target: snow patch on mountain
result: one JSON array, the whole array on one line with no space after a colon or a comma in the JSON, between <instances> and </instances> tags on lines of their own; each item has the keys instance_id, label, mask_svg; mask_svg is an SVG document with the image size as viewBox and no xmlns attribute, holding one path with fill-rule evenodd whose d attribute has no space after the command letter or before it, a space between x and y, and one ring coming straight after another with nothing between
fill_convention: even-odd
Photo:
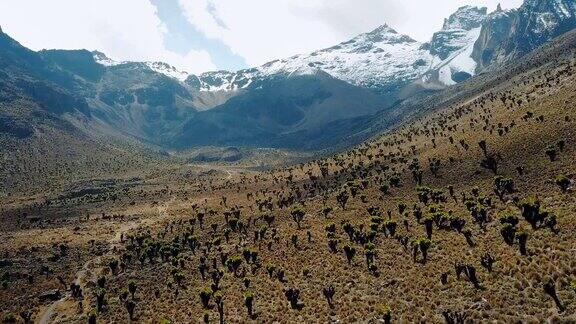
<instances>
[{"instance_id":1,"label":"snow patch on mountain","mask_svg":"<svg viewBox=\"0 0 576 324\"><path fill-rule=\"evenodd\" d=\"M464 36L458 40L461 46L460 49L454 52L446 59L439 62L434 62L433 69L437 69L439 74L439 81L446 85L454 85L462 80L454 80L454 75L459 72L464 73L468 77L473 76L474 75L477 64L472 57L475 42L478 38L480 34L481 28L479 27L466 32Z\"/></svg>"},{"instance_id":2,"label":"snow patch on mountain","mask_svg":"<svg viewBox=\"0 0 576 324\"><path fill-rule=\"evenodd\" d=\"M459 8L456 12L452 14L449 18L445 19L444 24L442 30L469 30L480 27L487 15L487 8L485 7L480 8L471 6L464 6Z\"/></svg>"},{"instance_id":3,"label":"snow patch on mountain","mask_svg":"<svg viewBox=\"0 0 576 324\"><path fill-rule=\"evenodd\" d=\"M258 68L261 75L271 75L281 73L290 73L304 66L320 69L337 78L353 84L368 87L373 87L391 82L413 79L425 71L432 58L426 50L421 49L421 44L407 36L399 34L388 26L384 25L372 31L332 47L304 55L299 55L286 59L275 61Z\"/></svg>"},{"instance_id":4,"label":"snow patch on mountain","mask_svg":"<svg viewBox=\"0 0 576 324\"><path fill-rule=\"evenodd\" d=\"M181 71L170 65L166 63L160 62L146 62L145 64L152 70L158 73L160 73L172 78L176 79L182 82L186 80L188 78L189 74L185 71Z\"/></svg>"},{"instance_id":5,"label":"snow patch on mountain","mask_svg":"<svg viewBox=\"0 0 576 324\"><path fill-rule=\"evenodd\" d=\"M258 80L280 74L288 75L303 68L318 69L327 73L334 77L352 84L375 89L398 82L406 82L416 79L428 69L433 58L428 51L422 48L422 44L405 35L400 34L388 26L383 25L370 32L361 35L332 47L306 54L297 55L284 59L273 61L256 68L244 70L234 73L220 71L205 73L198 76L201 91L237 90L245 88Z\"/></svg>"},{"instance_id":6,"label":"snow patch on mountain","mask_svg":"<svg viewBox=\"0 0 576 324\"><path fill-rule=\"evenodd\" d=\"M561 13L564 17L565 18L569 18L573 16L572 12L576 11L576 2L573 1L566 4L561 1L557 1L552 2L556 12ZM568 6L570 6L573 8L568 8Z\"/></svg>"},{"instance_id":7,"label":"snow patch on mountain","mask_svg":"<svg viewBox=\"0 0 576 324\"><path fill-rule=\"evenodd\" d=\"M157 73L159 73L182 82L183 82L188 78L189 74L185 71L181 71L170 65L166 63L162 62L143 62L142 65ZM120 61L116 61L107 57L104 53L97 51L92 52L95 62L99 64L107 67L111 67L123 64L133 63L135 62Z\"/></svg>"},{"instance_id":8,"label":"snow patch on mountain","mask_svg":"<svg viewBox=\"0 0 576 324\"><path fill-rule=\"evenodd\" d=\"M475 40L470 38L478 35L477 29L486 15L486 9L466 6L460 8L444 22L443 30L436 35L437 39L431 44L438 47L431 49L407 36L398 33L387 25L383 25L369 32L334 46L307 54L302 54L270 62L258 67L235 72L223 71L206 72L196 76L180 71L165 63L157 62L148 62L144 64L152 70L185 83L201 91L235 91L247 88L267 78L280 74L289 75L293 73L315 73L319 70L339 79L355 85L377 90L393 88L420 78L432 69L443 68L441 81L447 85L455 83L448 74L461 71L468 73L473 72L473 65L469 60L469 51ZM113 66L126 62L115 62L101 53L94 52L94 58L99 63L106 66Z\"/></svg>"},{"instance_id":9,"label":"snow patch on mountain","mask_svg":"<svg viewBox=\"0 0 576 324\"><path fill-rule=\"evenodd\" d=\"M120 62L113 60L109 58L103 53L98 51L93 51L95 52L92 52L95 62L101 65L110 67L111 66L120 65L118 64L122 64L125 62Z\"/></svg>"}]
</instances>

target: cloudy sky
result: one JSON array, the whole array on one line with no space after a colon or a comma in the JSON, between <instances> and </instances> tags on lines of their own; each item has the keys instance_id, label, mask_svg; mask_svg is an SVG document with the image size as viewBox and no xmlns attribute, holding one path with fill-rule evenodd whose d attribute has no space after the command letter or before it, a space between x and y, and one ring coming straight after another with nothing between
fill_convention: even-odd
<instances>
[{"instance_id":1,"label":"cloudy sky","mask_svg":"<svg viewBox=\"0 0 576 324\"><path fill-rule=\"evenodd\" d=\"M165 61L182 70L195 73L218 69L234 70L262 64L272 60L331 46L386 23L398 31L420 41L427 41L433 33L441 28L444 19L462 5L486 6L491 11L500 3L504 9L519 7L523 0L162 0L0 0L0 25L4 31L31 49L38 50L55 48L100 50L115 60L150 61Z\"/></svg>"}]
</instances>

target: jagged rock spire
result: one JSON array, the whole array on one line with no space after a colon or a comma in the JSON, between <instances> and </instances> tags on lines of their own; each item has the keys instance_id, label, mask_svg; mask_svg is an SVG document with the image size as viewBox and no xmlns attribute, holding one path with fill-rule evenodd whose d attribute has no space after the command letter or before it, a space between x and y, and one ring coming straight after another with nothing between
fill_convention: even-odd
<instances>
[{"instance_id":1,"label":"jagged rock spire","mask_svg":"<svg viewBox=\"0 0 576 324\"><path fill-rule=\"evenodd\" d=\"M502 11L502 8L500 3L498 3L496 11L498 12Z\"/></svg>"}]
</instances>

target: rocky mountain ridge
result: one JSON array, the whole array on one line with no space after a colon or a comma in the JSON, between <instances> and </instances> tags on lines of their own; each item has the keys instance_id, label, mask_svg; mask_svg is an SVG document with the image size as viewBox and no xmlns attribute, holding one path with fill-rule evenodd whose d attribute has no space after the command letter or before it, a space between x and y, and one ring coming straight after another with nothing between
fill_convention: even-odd
<instances>
[{"instance_id":1,"label":"rocky mountain ridge","mask_svg":"<svg viewBox=\"0 0 576 324\"><path fill-rule=\"evenodd\" d=\"M189 75L161 62L115 62L99 52L58 50L30 51L4 33L0 34L0 102L3 106L0 115L2 125L21 125L16 128L1 126L13 134L32 136L36 134L34 126L26 127L26 121L38 116L69 122L88 136L106 136L131 139L168 150L178 150L208 145L227 146L288 148L298 150L318 150L349 142L352 136L357 142L372 135L368 129L375 123L393 126L406 112L396 107L413 96L426 96L439 89L462 82L483 71L528 53L538 45L576 26L576 9L574 3L564 0L530 0L517 10L501 10L488 14L486 9L467 6L460 8L445 20L442 30L434 34L430 43L423 44L397 32L386 25L329 48L268 63L262 66L236 72L218 71ZM13 111L20 106L19 99L33 102L26 117L14 118Z\"/></svg>"},{"instance_id":2,"label":"rocky mountain ridge","mask_svg":"<svg viewBox=\"0 0 576 324\"><path fill-rule=\"evenodd\" d=\"M547 41L575 27L576 5L572 0L527 0L520 8L504 11L500 8L489 14L486 8L463 6L445 20L442 29L435 33L428 43L420 43L407 36L398 33L387 25L383 25L370 32L363 34L334 46L307 54L302 54L269 62L261 66L233 72L227 71L215 71L194 75L188 74L163 63L146 63L151 69L181 81L199 91L219 92L224 91L236 91L258 86L268 77L278 74L289 74L299 69L308 67L319 68L332 76L349 83L370 89L385 95L396 95L399 89L413 82L435 83L445 87L461 82L495 64L503 62L525 54ZM96 60L110 66L111 59Z\"/></svg>"},{"instance_id":3,"label":"rocky mountain ridge","mask_svg":"<svg viewBox=\"0 0 576 324\"><path fill-rule=\"evenodd\" d=\"M477 63L477 73L503 62L509 61L524 55L550 40L576 28L576 2L572 0L526 0L520 8L511 10L497 10L489 15L483 25L479 36L474 46L472 57Z\"/></svg>"}]
</instances>

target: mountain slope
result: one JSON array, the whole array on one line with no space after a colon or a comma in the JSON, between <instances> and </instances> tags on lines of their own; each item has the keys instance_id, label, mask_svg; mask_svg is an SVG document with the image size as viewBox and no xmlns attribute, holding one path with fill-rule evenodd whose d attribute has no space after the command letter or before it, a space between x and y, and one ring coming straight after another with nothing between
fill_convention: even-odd
<instances>
[{"instance_id":1,"label":"mountain slope","mask_svg":"<svg viewBox=\"0 0 576 324\"><path fill-rule=\"evenodd\" d=\"M267 63L262 66L235 72L216 71L194 76L159 62L115 62L99 52L53 50L34 52L23 47L4 33L0 33L0 80L4 86L5 102L10 102L10 97L20 94L36 104L34 109L43 109L50 117L70 124L87 137L134 141L148 146L179 150L206 145L232 145L300 149L328 149L331 145L346 143L371 133L372 120L380 116L383 124L392 126L406 114L414 113L428 107L412 105L409 111L403 101L411 102L434 92L463 82L502 63L527 54L537 46L576 26L574 3L566 0L527 0L519 10L504 11L499 10L488 15L486 8L462 7L445 20L442 30L435 33L430 43L422 44L384 25L374 30L332 47ZM4 131L15 136L25 136L32 129L8 114L0 111Z\"/></svg>"},{"instance_id":2,"label":"mountain slope","mask_svg":"<svg viewBox=\"0 0 576 324\"><path fill-rule=\"evenodd\" d=\"M466 80L475 74L476 63L472 57L473 46L480 34L481 27L487 16L487 9L465 6L460 8L445 21L442 30L434 34L429 45L430 52L434 57L431 68L423 78L426 82L437 81L444 85L452 85Z\"/></svg>"},{"instance_id":3,"label":"mountain slope","mask_svg":"<svg viewBox=\"0 0 576 324\"><path fill-rule=\"evenodd\" d=\"M261 80L277 74L289 74L302 68L315 68L320 69L334 77L357 86L364 87L385 95L396 95L398 90L424 73L429 67L432 57L427 50L422 48L422 44L405 35L400 34L385 24L370 32L363 34L334 46L307 54L293 56L289 58L273 61L258 67L239 71L234 73L223 71L205 73L199 76L190 76L187 82L197 85L198 89L203 91L230 90L249 88Z\"/></svg>"},{"instance_id":4,"label":"mountain slope","mask_svg":"<svg viewBox=\"0 0 576 324\"><path fill-rule=\"evenodd\" d=\"M531 74L533 70L538 69L540 74L545 74L546 69L556 64L558 60L568 61L576 54L576 31L571 31L540 47L519 59L503 63L498 70L491 70L476 76L465 82L441 90L428 93L420 93L394 105L385 111L379 112L370 118L369 122L358 128L352 129L346 138L342 140L340 149L360 143L375 135L390 131L405 122L410 121L443 107L450 107L456 104L470 101L491 89L498 89L504 84L510 84L510 80L516 77L515 83L520 83L528 77L521 78L516 76L523 73Z\"/></svg>"},{"instance_id":5,"label":"mountain slope","mask_svg":"<svg viewBox=\"0 0 576 324\"><path fill-rule=\"evenodd\" d=\"M490 322L507 323L576 322L576 302L574 296L576 232L574 183L576 147L576 32L571 32L504 66L501 71L490 71L420 101L433 110L357 147L325 158L265 172L236 168L202 166L206 173L196 176L188 163L158 171L146 180L99 184L51 193L34 200L26 197L1 207L2 283L5 288L0 295L0 316L10 322L18 314L37 322L43 317L58 322L86 323L87 317L106 323L128 322L131 317L143 322L258 322L429 323ZM81 285L72 287L74 298L62 290L62 282Z\"/></svg>"},{"instance_id":6,"label":"mountain slope","mask_svg":"<svg viewBox=\"0 0 576 324\"><path fill-rule=\"evenodd\" d=\"M198 146L214 144L226 145L280 147L307 149L326 147L346 133L348 128L347 124L358 118L370 116L389 104L386 98L360 87L355 86L334 78L322 71L310 68L302 71L296 71L287 75L278 75L263 82L262 86L230 99L225 104L198 114L180 129L174 141L183 147L187 145ZM336 128L335 123L342 124Z\"/></svg>"}]
</instances>

